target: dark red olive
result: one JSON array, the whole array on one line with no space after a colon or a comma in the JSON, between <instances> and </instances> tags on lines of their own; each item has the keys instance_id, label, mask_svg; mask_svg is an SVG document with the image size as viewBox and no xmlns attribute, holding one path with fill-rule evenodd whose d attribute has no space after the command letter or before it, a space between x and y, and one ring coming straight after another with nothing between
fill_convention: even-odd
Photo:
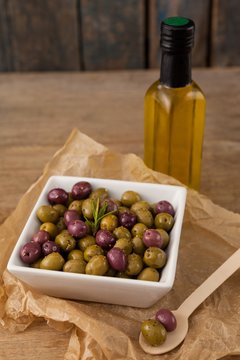
<instances>
[{"instance_id":1,"label":"dark red olive","mask_svg":"<svg viewBox=\"0 0 240 360\"><path fill-rule=\"evenodd\" d=\"M118 217L119 221L119 224L127 228L127 229L131 229L136 223L137 222L137 218L136 214L130 211L125 211L120 213L119 213Z\"/></svg>"},{"instance_id":2,"label":"dark red olive","mask_svg":"<svg viewBox=\"0 0 240 360\"><path fill-rule=\"evenodd\" d=\"M126 270L127 266L127 256L123 250L119 248L115 247L112 248L112 249L108 251L107 255L107 259L112 269L122 272Z\"/></svg>"},{"instance_id":3,"label":"dark red olive","mask_svg":"<svg viewBox=\"0 0 240 360\"><path fill-rule=\"evenodd\" d=\"M86 181L80 181L73 185L71 192L72 197L74 200L78 200L85 199L89 196L92 191L92 187L90 183Z\"/></svg>"},{"instance_id":4,"label":"dark red olive","mask_svg":"<svg viewBox=\"0 0 240 360\"><path fill-rule=\"evenodd\" d=\"M50 235L47 231L43 230L39 230L38 232L33 235L31 241L34 242L39 243L41 245L47 241L50 241L51 240L51 236Z\"/></svg>"},{"instance_id":5,"label":"dark red olive","mask_svg":"<svg viewBox=\"0 0 240 360\"><path fill-rule=\"evenodd\" d=\"M87 235L89 230L88 227L84 221L80 220L73 220L69 222L67 227L68 231L70 234L71 235L78 238L81 238Z\"/></svg>"},{"instance_id":6,"label":"dark red olive","mask_svg":"<svg viewBox=\"0 0 240 360\"><path fill-rule=\"evenodd\" d=\"M103 249L108 250L112 248L115 244L116 243L116 239L115 237L110 231L106 230L98 230L98 231L96 234L96 244L100 246Z\"/></svg>"},{"instance_id":7,"label":"dark red olive","mask_svg":"<svg viewBox=\"0 0 240 360\"><path fill-rule=\"evenodd\" d=\"M49 241L45 242L42 246L42 252L44 256L46 256L53 252L59 252L59 254L61 250L59 246L53 241Z\"/></svg>"},{"instance_id":8,"label":"dark red olive","mask_svg":"<svg viewBox=\"0 0 240 360\"><path fill-rule=\"evenodd\" d=\"M176 319L174 315L169 309L163 309L165 308L158 310L155 316L155 319L159 321L165 328L168 332L170 332L176 329L177 323Z\"/></svg>"},{"instance_id":9,"label":"dark red olive","mask_svg":"<svg viewBox=\"0 0 240 360\"><path fill-rule=\"evenodd\" d=\"M143 236L143 242L147 247L151 247L152 246L161 248L163 244L163 240L162 237L159 232L155 229L148 229L144 231Z\"/></svg>"},{"instance_id":10,"label":"dark red olive","mask_svg":"<svg viewBox=\"0 0 240 360\"><path fill-rule=\"evenodd\" d=\"M67 192L63 189L59 188L55 188L51 190L50 190L48 194L48 200L51 205L59 204L66 205L67 205L69 196Z\"/></svg>"},{"instance_id":11,"label":"dark red olive","mask_svg":"<svg viewBox=\"0 0 240 360\"><path fill-rule=\"evenodd\" d=\"M41 256L41 247L39 243L35 242L29 242L25 244L24 244L21 249L20 252L20 257L24 263L29 264L31 264L37 261Z\"/></svg>"},{"instance_id":12,"label":"dark red olive","mask_svg":"<svg viewBox=\"0 0 240 360\"><path fill-rule=\"evenodd\" d=\"M78 211L76 210L67 210L64 214L64 223L65 223L67 227L69 223L74 220L78 220L80 219L80 215Z\"/></svg>"},{"instance_id":13,"label":"dark red olive","mask_svg":"<svg viewBox=\"0 0 240 360\"><path fill-rule=\"evenodd\" d=\"M174 217L175 213L175 211L171 203L165 200L163 200L156 203L155 208L156 214L161 213L167 213Z\"/></svg>"}]
</instances>

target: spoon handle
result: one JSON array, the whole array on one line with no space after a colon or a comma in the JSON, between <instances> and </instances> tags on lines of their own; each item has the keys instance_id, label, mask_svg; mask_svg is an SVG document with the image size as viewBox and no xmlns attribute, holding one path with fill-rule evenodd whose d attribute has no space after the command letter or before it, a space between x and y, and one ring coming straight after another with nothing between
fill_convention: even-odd
<instances>
[{"instance_id":1,"label":"spoon handle","mask_svg":"<svg viewBox=\"0 0 240 360\"><path fill-rule=\"evenodd\" d=\"M240 249L238 249L214 272L184 301L178 309L188 317L189 317L196 308L210 295L222 284L237 270L240 268Z\"/></svg>"}]
</instances>

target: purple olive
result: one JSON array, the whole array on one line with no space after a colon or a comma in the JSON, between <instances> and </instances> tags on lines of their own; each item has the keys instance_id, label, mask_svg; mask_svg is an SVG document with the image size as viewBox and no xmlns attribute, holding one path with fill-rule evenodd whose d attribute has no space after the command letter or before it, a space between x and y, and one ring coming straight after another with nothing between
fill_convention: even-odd
<instances>
[{"instance_id":1,"label":"purple olive","mask_svg":"<svg viewBox=\"0 0 240 360\"><path fill-rule=\"evenodd\" d=\"M121 272L125 271L127 267L127 256L123 250L119 248L115 247L112 248L112 249L108 251L107 255L107 259L110 265L113 269L118 271Z\"/></svg>"},{"instance_id":2,"label":"purple olive","mask_svg":"<svg viewBox=\"0 0 240 360\"><path fill-rule=\"evenodd\" d=\"M136 214L130 211L125 211L121 213L120 212L118 216L119 222L120 225L126 227L127 229L131 229L136 223L137 222L137 218Z\"/></svg>"},{"instance_id":3,"label":"purple olive","mask_svg":"<svg viewBox=\"0 0 240 360\"><path fill-rule=\"evenodd\" d=\"M115 201L109 198L106 198L108 199L104 199L101 203L101 206L106 206L106 213L111 212L112 212L116 213L118 209L118 206Z\"/></svg>"},{"instance_id":4,"label":"purple olive","mask_svg":"<svg viewBox=\"0 0 240 360\"><path fill-rule=\"evenodd\" d=\"M27 264L31 264L37 261L41 256L41 247L39 243L35 242L29 242L25 244L24 244L21 249L20 252L20 257L23 262Z\"/></svg>"},{"instance_id":5,"label":"purple olive","mask_svg":"<svg viewBox=\"0 0 240 360\"><path fill-rule=\"evenodd\" d=\"M167 213L174 217L175 213L175 211L171 203L165 200L164 200L157 202L155 206L155 210L156 214L164 212L165 213Z\"/></svg>"},{"instance_id":6,"label":"purple olive","mask_svg":"<svg viewBox=\"0 0 240 360\"><path fill-rule=\"evenodd\" d=\"M78 200L85 199L89 196L92 191L92 187L90 183L86 181L81 181L73 185L71 192L72 197L74 200Z\"/></svg>"},{"instance_id":7,"label":"purple olive","mask_svg":"<svg viewBox=\"0 0 240 360\"><path fill-rule=\"evenodd\" d=\"M67 205L69 197L68 193L63 189L59 188L55 188L51 190L50 190L48 194L48 200L51 205L59 204L66 205Z\"/></svg>"},{"instance_id":8,"label":"purple olive","mask_svg":"<svg viewBox=\"0 0 240 360\"><path fill-rule=\"evenodd\" d=\"M80 219L80 215L77 210L67 210L64 214L64 223L65 223L67 227L69 223L74 220L78 220Z\"/></svg>"},{"instance_id":9,"label":"purple olive","mask_svg":"<svg viewBox=\"0 0 240 360\"><path fill-rule=\"evenodd\" d=\"M155 319L159 321L165 328L168 332L170 332L176 329L177 323L176 319L174 315L169 309L163 309L165 308L158 310L155 316Z\"/></svg>"},{"instance_id":10,"label":"purple olive","mask_svg":"<svg viewBox=\"0 0 240 360\"><path fill-rule=\"evenodd\" d=\"M163 240L159 232L155 229L148 229L144 231L143 236L143 243L148 247L152 247L150 246L157 247L161 248L163 244Z\"/></svg>"},{"instance_id":11,"label":"purple olive","mask_svg":"<svg viewBox=\"0 0 240 360\"><path fill-rule=\"evenodd\" d=\"M46 241L50 241L51 240L51 236L50 235L47 231L43 230L40 230L32 236L31 242L38 243L41 245L45 243Z\"/></svg>"},{"instance_id":12,"label":"purple olive","mask_svg":"<svg viewBox=\"0 0 240 360\"><path fill-rule=\"evenodd\" d=\"M87 225L86 225L84 221L80 220L76 219L78 220L73 220L68 223L67 229L70 234L71 235L78 238L81 238L87 235L89 230Z\"/></svg>"},{"instance_id":13,"label":"purple olive","mask_svg":"<svg viewBox=\"0 0 240 360\"><path fill-rule=\"evenodd\" d=\"M100 246L103 249L108 250L112 248L115 244L116 243L116 239L115 237L110 231L106 230L98 230L98 231L96 234L96 244Z\"/></svg>"},{"instance_id":14,"label":"purple olive","mask_svg":"<svg viewBox=\"0 0 240 360\"><path fill-rule=\"evenodd\" d=\"M53 241L49 241L45 242L42 246L42 252L44 256L46 256L53 252L56 252L60 253L60 249L61 250L59 246Z\"/></svg>"}]
</instances>

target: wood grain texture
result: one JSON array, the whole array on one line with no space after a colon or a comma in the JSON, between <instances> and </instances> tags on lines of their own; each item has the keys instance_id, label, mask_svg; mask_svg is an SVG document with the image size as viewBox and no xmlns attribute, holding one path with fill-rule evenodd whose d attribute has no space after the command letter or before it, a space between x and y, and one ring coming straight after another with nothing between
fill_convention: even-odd
<instances>
[{"instance_id":1,"label":"wood grain texture","mask_svg":"<svg viewBox=\"0 0 240 360\"><path fill-rule=\"evenodd\" d=\"M6 0L0 0L0 71L8 71L13 69L11 47L11 40L9 32L9 21L7 11Z\"/></svg>"},{"instance_id":2,"label":"wood grain texture","mask_svg":"<svg viewBox=\"0 0 240 360\"><path fill-rule=\"evenodd\" d=\"M148 2L149 10L149 21L148 19L149 27L148 43L149 53L149 67L154 68L159 67L160 61L159 43L160 41L160 24L163 19L173 16L178 16L189 17L194 21L196 26L195 37L195 42L192 59L193 59L193 66L207 66L209 28L210 0L193 1L189 0L151 0Z\"/></svg>"},{"instance_id":3,"label":"wood grain texture","mask_svg":"<svg viewBox=\"0 0 240 360\"><path fill-rule=\"evenodd\" d=\"M46 322L40 318L34 321L32 325L23 332L13 334L5 330L4 331L0 324L0 360L26 360L30 359L43 360L64 360L64 355L67 350L70 336L69 332L66 333L58 331L48 326Z\"/></svg>"},{"instance_id":4,"label":"wood grain texture","mask_svg":"<svg viewBox=\"0 0 240 360\"><path fill-rule=\"evenodd\" d=\"M50 70L78 70L80 64L77 12L76 0L43 0L39 1L31 0L20 1L16 0L7 0L8 23L9 43L12 54L13 69L17 71Z\"/></svg>"},{"instance_id":5,"label":"wood grain texture","mask_svg":"<svg viewBox=\"0 0 240 360\"><path fill-rule=\"evenodd\" d=\"M0 224L16 206L20 198L28 188L41 174L44 166L58 149L63 145L73 128L77 128L84 133L113 150L123 153L134 153L141 157L143 156L143 99L146 89L158 76L158 70L152 70L140 71L65 73L21 74L0 74L0 97L1 101L0 120ZM239 160L240 156L240 85L238 80L240 75L240 68L235 69L216 70L194 69L194 77L206 94L207 100L207 110L203 157L201 192L211 198L214 202L235 212L240 212L240 187L239 182L240 164Z\"/></svg>"},{"instance_id":6,"label":"wood grain texture","mask_svg":"<svg viewBox=\"0 0 240 360\"><path fill-rule=\"evenodd\" d=\"M145 26L144 17L145 15L144 0L117 0L113 1L101 0L81 0L80 3L82 46L84 70L132 69L145 68Z\"/></svg>"},{"instance_id":7,"label":"wood grain texture","mask_svg":"<svg viewBox=\"0 0 240 360\"><path fill-rule=\"evenodd\" d=\"M211 66L236 66L240 65L240 46L239 42L240 24L240 2L237 0L213 0L212 24L212 28L211 35L212 33L210 62Z\"/></svg>"}]
</instances>

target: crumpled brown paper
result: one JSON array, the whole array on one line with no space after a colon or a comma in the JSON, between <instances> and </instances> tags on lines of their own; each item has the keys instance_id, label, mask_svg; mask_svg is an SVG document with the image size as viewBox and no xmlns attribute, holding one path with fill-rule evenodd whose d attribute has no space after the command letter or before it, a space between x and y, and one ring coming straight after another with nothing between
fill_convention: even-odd
<instances>
[{"instance_id":1,"label":"crumpled brown paper","mask_svg":"<svg viewBox=\"0 0 240 360\"><path fill-rule=\"evenodd\" d=\"M0 281L0 323L8 332L23 332L32 324L42 319L51 327L70 335L69 344L63 359L77 359L146 360L154 359L215 360L230 354L240 354L240 293L239 288L240 272L238 271L207 299L190 317L189 333L183 343L170 353L160 356L152 356L144 353L138 343L138 339L141 321L153 315L159 307L177 308L186 297L199 285L229 256L240 246L240 215L228 211L214 204L207 198L192 190L188 190L187 202L175 282L171 292L149 309L143 309L113 305L73 301L53 298L39 293L24 284L5 270L8 259L31 210L47 179L52 175L72 175L171 184L179 184L177 181L165 175L149 170L144 164L142 160L133 154L124 155L115 153L74 129L64 146L60 149L46 166L40 179L30 187L19 203L16 209L0 228L0 273L2 277ZM49 349L49 359L54 359L54 353ZM40 338L38 351L42 352Z\"/></svg>"}]
</instances>

